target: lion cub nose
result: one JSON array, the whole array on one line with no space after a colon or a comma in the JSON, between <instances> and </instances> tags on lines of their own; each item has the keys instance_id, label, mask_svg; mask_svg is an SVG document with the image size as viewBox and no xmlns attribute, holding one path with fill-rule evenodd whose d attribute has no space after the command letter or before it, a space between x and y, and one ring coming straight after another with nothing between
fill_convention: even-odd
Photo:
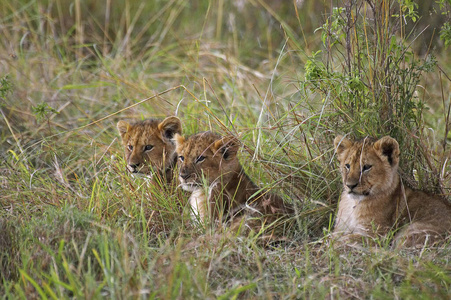
<instances>
[{"instance_id":1,"label":"lion cub nose","mask_svg":"<svg viewBox=\"0 0 451 300\"><path fill-rule=\"evenodd\" d=\"M140 163L135 163L137 164L129 164L129 167L133 169L135 169L139 167Z\"/></svg>"},{"instance_id":2,"label":"lion cub nose","mask_svg":"<svg viewBox=\"0 0 451 300\"><path fill-rule=\"evenodd\" d=\"M180 173L180 177L185 180L187 179L192 175L188 174L184 174Z\"/></svg>"},{"instance_id":3,"label":"lion cub nose","mask_svg":"<svg viewBox=\"0 0 451 300\"><path fill-rule=\"evenodd\" d=\"M346 185L351 191L359 184L357 183L353 184L355 183L347 183Z\"/></svg>"}]
</instances>

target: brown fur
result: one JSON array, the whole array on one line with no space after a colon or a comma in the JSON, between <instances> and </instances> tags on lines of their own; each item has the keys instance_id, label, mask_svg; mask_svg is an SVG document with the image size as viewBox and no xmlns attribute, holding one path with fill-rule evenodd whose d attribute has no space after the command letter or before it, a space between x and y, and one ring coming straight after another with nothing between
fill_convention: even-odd
<instances>
[{"instance_id":1,"label":"brown fur","mask_svg":"<svg viewBox=\"0 0 451 300\"><path fill-rule=\"evenodd\" d=\"M176 163L177 157L175 150L175 144L172 139L175 134L181 134L182 130L180 120L176 117L171 116L163 120L164 121L152 119L130 123L121 120L117 124L117 128L121 136L125 154L125 159L127 163L127 170L133 173L139 173L147 175L151 175L155 172L164 177L166 181L171 181L174 167Z\"/></svg>"},{"instance_id":2,"label":"brown fur","mask_svg":"<svg viewBox=\"0 0 451 300\"><path fill-rule=\"evenodd\" d=\"M237 157L239 143L234 137L224 137L212 132L203 132L186 138L176 134L175 138L177 146L176 150L179 156L180 171L179 178L183 189L192 192L190 200L194 216L203 221L207 219L220 219L224 216L231 218L237 215L258 216L264 216L264 221L267 225L292 210L284 204L283 199L275 195L260 190L245 173ZM239 222L240 218L236 218L234 223Z\"/></svg>"},{"instance_id":3,"label":"brown fur","mask_svg":"<svg viewBox=\"0 0 451 300\"><path fill-rule=\"evenodd\" d=\"M387 234L389 230L400 229L394 240L396 246L413 246L426 243L426 238L431 244L447 233L451 232L451 204L437 196L429 195L423 192L413 190L403 185L398 174L399 157L400 151L396 140L388 136L376 140L369 138L355 142L341 136L337 136L334 142L343 182L343 191L340 202L334 231L338 234L368 236L373 237Z\"/></svg>"}]
</instances>

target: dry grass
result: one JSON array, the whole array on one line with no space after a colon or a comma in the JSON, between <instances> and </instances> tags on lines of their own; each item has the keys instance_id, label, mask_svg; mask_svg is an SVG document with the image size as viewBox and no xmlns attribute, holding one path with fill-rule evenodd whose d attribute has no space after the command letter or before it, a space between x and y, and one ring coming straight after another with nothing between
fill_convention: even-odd
<instances>
[{"instance_id":1,"label":"dry grass","mask_svg":"<svg viewBox=\"0 0 451 300\"><path fill-rule=\"evenodd\" d=\"M0 275L3 285L0 290L5 299L24 298L219 298L223 299L242 298L447 298L451 285L449 240L436 247L396 251L390 249L389 240L381 241L379 247L344 248L332 247L328 239L341 186L331 143L336 134L352 133L360 135L377 132L376 126L359 127L357 122L344 122L351 113L336 105L340 93L312 88L313 82L305 82L305 64L312 59L312 52L323 49L322 63L333 62L337 74L346 61L341 54L328 58L317 29L331 12L329 5L308 1L231 1L135 1L115 2L50 0L0 3L0 77L4 79L0 97ZM175 114L181 117L186 135L208 129L236 135L243 143L240 158L250 176L261 186L270 187L294 204L298 211L295 227L287 233L290 242L263 248L256 237L235 236L223 228L205 229L191 224L186 206L187 195L179 189L170 190L148 185L144 179L131 177L125 170L115 125L118 119L160 117ZM406 149L404 160L411 160L420 177L413 184L425 185L431 179L448 196L451 184L449 124L450 56L438 45L429 49L437 58L439 69L422 73L416 95L429 110L423 109L413 132L408 133L420 147ZM321 82L329 87L338 87L336 79L321 77ZM421 45L430 41L421 36L415 41Z\"/></svg>"}]
</instances>

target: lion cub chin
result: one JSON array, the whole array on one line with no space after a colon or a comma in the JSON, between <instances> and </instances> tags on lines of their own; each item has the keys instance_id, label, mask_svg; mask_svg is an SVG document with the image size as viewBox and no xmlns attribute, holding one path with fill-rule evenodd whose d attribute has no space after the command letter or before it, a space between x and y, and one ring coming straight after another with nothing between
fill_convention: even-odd
<instances>
[{"instance_id":1,"label":"lion cub chin","mask_svg":"<svg viewBox=\"0 0 451 300\"><path fill-rule=\"evenodd\" d=\"M336 219L334 234L339 235L342 240L349 240L349 236L367 236L372 237L383 236L391 230L397 230L394 239L394 247L404 246L408 247L433 243L451 231L451 205L444 199L405 187L401 182L398 170L400 152L398 142L389 136L384 137L378 140L367 138L360 141L353 141L341 136L337 136L334 142L343 182L343 189Z\"/></svg>"},{"instance_id":2,"label":"lion cub chin","mask_svg":"<svg viewBox=\"0 0 451 300\"><path fill-rule=\"evenodd\" d=\"M175 151L175 144L173 140L174 134L181 134L182 129L180 120L176 117L172 116L162 120L151 119L129 123L122 120L117 123L117 128L122 139L128 171L135 174L145 175L151 177L156 174L166 182L171 182L173 175L173 169L177 160L177 155Z\"/></svg>"},{"instance_id":3,"label":"lion cub chin","mask_svg":"<svg viewBox=\"0 0 451 300\"><path fill-rule=\"evenodd\" d=\"M237 157L239 146L238 140L233 137L223 137L215 133L207 131L190 136L186 138L176 134L175 138L180 168L179 179L184 190L192 192L190 199L193 218L202 222L209 220L232 220L232 227L243 220L242 216L251 216L261 220L267 225L290 212L290 208L284 204L282 198L259 189L245 173Z\"/></svg>"}]
</instances>

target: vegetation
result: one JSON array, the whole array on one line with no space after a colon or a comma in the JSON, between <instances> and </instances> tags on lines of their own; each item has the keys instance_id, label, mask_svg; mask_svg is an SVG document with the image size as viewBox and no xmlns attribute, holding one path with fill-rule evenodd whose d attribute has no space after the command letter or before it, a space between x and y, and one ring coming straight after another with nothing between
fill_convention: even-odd
<instances>
[{"instance_id":1,"label":"vegetation","mask_svg":"<svg viewBox=\"0 0 451 300\"><path fill-rule=\"evenodd\" d=\"M450 196L451 183L450 151L451 135L451 63L448 49L451 2L397 0L371 1L222 1L139 1L21 0L0 2L0 250L0 294L3 299L30 298L147 298L184 299L281 298L285 299L322 298L447 298L451 293L451 238L438 246L399 250L390 249L390 238L378 241L378 247L339 248L328 238L341 188L332 141L338 133L357 137L391 135L401 143L403 177L410 185ZM163 189L126 172L115 124L121 119L161 118L176 114L183 122L185 135L208 129L238 137L243 145L240 157L251 178L261 186L271 188L296 206L295 226L286 232L287 242L277 245L261 245L257 236L235 236L222 227L204 228L191 222L184 191Z\"/></svg>"}]
</instances>

